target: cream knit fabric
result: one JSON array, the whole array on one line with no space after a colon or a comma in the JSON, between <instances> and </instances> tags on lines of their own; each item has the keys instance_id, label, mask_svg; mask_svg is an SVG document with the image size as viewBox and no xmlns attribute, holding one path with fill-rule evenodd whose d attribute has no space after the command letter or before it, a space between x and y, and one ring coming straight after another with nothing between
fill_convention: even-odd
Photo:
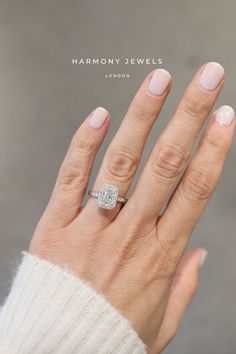
<instances>
[{"instance_id":1,"label":"cream knit fabric","mask_svg":"<svg viewBox=\"0 0 236 354\"><path fill-rule=\"evenodd\" d=\"M127 319L107 301L103 295L97 293L89 283L76 277L66 270L47 262L24 251L22 261L16 275L9 295L0 312L0 354L7 354L115 354L131 354L146 353L147 349L136 333Z\"/></svg>"}]
</instances>

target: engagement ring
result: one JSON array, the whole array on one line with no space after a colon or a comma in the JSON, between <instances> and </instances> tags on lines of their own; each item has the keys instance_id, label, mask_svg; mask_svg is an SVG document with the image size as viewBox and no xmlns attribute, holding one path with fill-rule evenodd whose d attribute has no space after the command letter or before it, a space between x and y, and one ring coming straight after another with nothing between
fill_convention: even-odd
<instances>
[{"instance_id":1,"label":"engagement ring","mask_svg":"<svg viewBox=\"0 0 236 354\"><path fill-rule=\"evenodd\" d=\"M119 196L119 189L116 187L112 185L104 184L99 189L99 191L90 191L88 192L89 196L96 198L97 198L98 207L106 209L111 209L115 208L117 202L123 203L127 203L127 198Z\"/></svg>"}]
</instances>

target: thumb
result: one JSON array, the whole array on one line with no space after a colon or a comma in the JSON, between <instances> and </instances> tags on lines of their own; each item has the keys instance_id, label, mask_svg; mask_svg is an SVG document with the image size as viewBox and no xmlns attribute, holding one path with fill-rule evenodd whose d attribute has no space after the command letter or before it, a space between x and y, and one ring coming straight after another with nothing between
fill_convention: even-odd
<instances>
[{"instance_id":1,"label":"thumb","mask_svg":"<svg viewBox=\"0 0 236 354\"><path fill-rule=\"evenodd\" d=\"M149 353L156 354L160 353L165 347L175 336L179 327L182 318L196 291L198 284L198 280L200 269L204 262L207 255L207 251L203 249L196 249L191 251L183 256L177 269L171 285L170 293L168 302L163 321L157 338Z\"/></svg>"}]
</instances>

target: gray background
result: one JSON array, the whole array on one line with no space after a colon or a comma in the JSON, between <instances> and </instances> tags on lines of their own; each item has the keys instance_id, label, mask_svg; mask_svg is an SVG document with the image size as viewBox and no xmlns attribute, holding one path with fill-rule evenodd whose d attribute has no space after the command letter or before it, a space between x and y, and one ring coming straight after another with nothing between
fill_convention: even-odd
<instances>
[{"instance_id":1,"label":"gray background","mask_svg":"<svg viewBox=\"0 0 236 354\"><path fill-rule=\"evenodd\" d=\"M199 66L208 61L220 61L226 68L226 83L224 91L217 103L235 105L236 73L235 54L235 21L236 1L201 1L185 0L180 1L108 0L65 1L57 0L24 1L0 0L0 160L1 164L0 175L1 196L0 201L0 296L3 301L7 293L11 279L12 260L18 258L22 249L27 247L35 226L47 202L61 161L65 153L71 137L86 115L96 106L104 106L111 112L112 121L108 136L98 157L91 181L93 181L105 150L120 123L131 97L146 74L154 68L153 66L73 66L70 61L74 57L162 57L164 66L174 76L174 87L159 121L152 132L144 154L148 153L156 138L167 122L187 84ZM201 275L199 290L185 317L178 335L165 353L190 354L232 354L236 352L236 276L234 271L236 263L235 255L236 245L235 233L236 221L236 176L235 161L236 145L226 164L224 175L217 191L192 238L190 247L203 246L209 250L209 256ZM131 79L105 79L104 72L130 72Z\"/></svg>"}]
</instances>

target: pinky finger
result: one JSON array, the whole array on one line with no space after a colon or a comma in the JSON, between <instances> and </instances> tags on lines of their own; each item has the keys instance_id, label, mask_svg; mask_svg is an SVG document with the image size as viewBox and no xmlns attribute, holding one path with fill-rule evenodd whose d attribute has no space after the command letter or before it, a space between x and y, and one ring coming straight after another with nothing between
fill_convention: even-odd
<instances>
[{"instance_id":1,"label":"pinky finger","mask_svg":"<svg viewBox=\"0 0 236 354\"><path fill-rule=\"evenodd\" d=\"M170 294L166 310L160 331L156 340L150 351L150 354L159 354L175 336L179 327L181 321L187 309L193 298L197 288L200 269L204 262L207 254L207 251L203 249L196 249L183 256L172 282Z\"/></svg>"}]
</instances>

